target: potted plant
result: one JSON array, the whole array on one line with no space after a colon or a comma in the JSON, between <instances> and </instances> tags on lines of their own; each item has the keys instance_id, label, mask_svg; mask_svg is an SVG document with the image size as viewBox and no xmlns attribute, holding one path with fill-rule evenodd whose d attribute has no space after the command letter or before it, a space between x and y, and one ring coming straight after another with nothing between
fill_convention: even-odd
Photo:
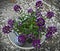
<instances>
[{"instance_id":1,"label":"potted plant","mask_svg":"<svg viewBox=\"0 0 60 51\"><path fill-rule=\"evenodd\" d=\"M25 12L24 12L22 8L18 5L16 5L14 6L14 10L17 14L18 12L20 16L18 18L14 19L8 19L7 24L8 25L3 26L2 31L3 32L5 33L3 34L8 34L9 35L9 39L13 42L13 44L17 45L19 48L23 49L27 49L40 48L42 43L44 42L46 38L51 38L53 35L54 34L57 32L57 28L53 25L54 26L47 26L46 24L46 20L49 19L49 20L53 18L51 17L54 17L54 12L50 11L47 12L45 16L42 15L41 10L43 9L43 5L42 1L38 0L35 5L35 11L31 8L28 9L26 14Z\"/></svg>"}]
</instances>

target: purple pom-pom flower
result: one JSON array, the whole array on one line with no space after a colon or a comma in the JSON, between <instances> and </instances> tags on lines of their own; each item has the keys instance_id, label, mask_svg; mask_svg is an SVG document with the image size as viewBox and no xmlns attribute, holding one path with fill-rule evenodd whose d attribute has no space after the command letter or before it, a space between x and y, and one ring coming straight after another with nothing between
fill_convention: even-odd
<instances>
[{"instance_id":1,"label":"purple pom-pom flower","mask_svg":"<svg viewBox=\"0 0 60 51\"><path fill-rule=\"evenodd\" d=\"M32 13L33 11L32 7L31 9L30 7L28 10L28 13Z\"/></svg>"},{"instance_id":2,"label":"purple pom-pom flower","mask_svg":"<svg viewBox=\"0 0 60 51\"><path fill-rule=\"evenodd\" d=\"M35 38L33 34L28 34L27 37L32 39L36 39Z\"/></svg>"},{"instance_id":3,"label":"purple pom-pom flower","mask_svg":"<svg viewBox=\"0 0 60 51\"><path fill-rule=\"evenodd\" d=\"M46 38L48 38L52 37L52 32L47 32L46 34Z\"/></svg>"},{"instance_id":4,"label":"purple pom-pom flower","mask_svg":"<svg viewBox=\"0 0 60 51\"><path fill-rule=\"evenodd\" d=\"M57 28L54 26L50 26L52 27L48 27L46 37L48 38L52 37L55 32L57 32Z\"/></svg>"},{"instance_id":5,"label":"purple pom-pom flower","mask_svg":"<svg viewBox=\"0 0 60 51\"><path fill-rule=\"evenodd\" d=\"M21 26L22 24L22 22L18 22L18 25Z\"/></svg>"},{"instance_id":6,"label":"purple pom-pom flower","mask_svg":"<svg viewBox=\"0 0 60 51\"><path fill-rule=\"evenodd\" d=\"M39 29L39 31L42 31L46 30L46 25L42 26L40 26Z\"/></svg>"},{"instance_id":7,"label":"purple pom-pom flower","mask_svg":"<svg viewBox=\"0 0 60 51\"><path fill-rule=\"evenodd\" d=\"M22 34L18 36L18 42L23 43L25 43L26 39L26 36Z\"/></svg>"},{"instance_id":8,"label":"purple pom-pom flower","mask_svg":"<svg viewBox=\"0 0 60 51\"><path fill-rule=\"evenodd\" d=\"M16 11L16 12L21 10L21 7L19 5L15 5L14 7L14 11Z\"/></svg>"},{"instance_id":9,"label":"purple pom-pom flower","mask_svg":"<svg viewBox=\"0 0 60 51\"><path fill-rule=\"evenodd\" d=\"M8 20L8 24L12 29L14 22L14 20L10 19Z\"/></svg>"},{"instance_id":10,"label":"purple pom-pom flower","mask_svg":"<svg viewBox=\"0 0 60 51\"><path fill-rule=\"evenodd\" d=\"M57 28L55 26L51 26L49 27L48 27L47 31L50 32L52 32L53 35L56 31L57 33Z\"/></svg>"},{"instance_id":11,"label":"purple pom-pom flower","mask_svg":"<svg viewBox=\"0 0 60 51\"><path fill-rule=\"evenodd\" d=\"M3 32L8 34L9 33L12 31L10 26L4 26L2 29Z\"/></svg>"},{"instance_id":12,"label":"purple pom-pom flower","mask_svg":"<svg viewBox=\"0 0 60 51\"><path fill-rule=\"evenodd\" d=\"M37 9L36 16L38 17L42 16L41 12L37 12L39 11Z\"/></svg>"},{"instance_id":13,"label":"purple pom-pom flower","mask_svg":"<svg viewBox=\"0 0 60 51\"><path fill-rule=\"evenodd\" d=\"M34 39L32 43L33 47L38 48L42 47L41 46L40 41L40 39L35 39L35 41Z\"/></svg>"},{"instance_id":14,"label":"purple pom-pom flower","mask_svg":"<svg viewBox=\"0 0 60 51\"><path fill-rule=\"evenodd\" d=\"M45 20L43 19L44 18L38 17L36 21L37 25L40 26L46 25L45 24Z\"/></svg>"},{"instance_id":15,"label":"purple pom-pom flower","mask_svg":"<svg viewBox=\"0 0 60 51\"><path fill-rule=\"evenodd\" d=\"M43 4L41 0L38 0L36 3L36 7L41 7Z\"/></svg>"},{"instance_id":16,"label":"purple pom-pom flower","mask_svg":"<svg viewBox=\"0 0 60 51\"><path fill-rule=\"evenodd\" d=\"M27 36L27 40L30 44L35 38L33 34L32 34L28 34Z\"/></svg>"},{"instance_id":17,"label":"purple pom-pom flower","mask_svg":"<svg viewBox=\"0 0 60 51\"><path fill-rule=\"evenodd\" d=\"M46 13L48 14L46 15L48 19L49 17L49 19L52 18L54 16L54 12L50 11Z\"/></svg>"}]
</instances>

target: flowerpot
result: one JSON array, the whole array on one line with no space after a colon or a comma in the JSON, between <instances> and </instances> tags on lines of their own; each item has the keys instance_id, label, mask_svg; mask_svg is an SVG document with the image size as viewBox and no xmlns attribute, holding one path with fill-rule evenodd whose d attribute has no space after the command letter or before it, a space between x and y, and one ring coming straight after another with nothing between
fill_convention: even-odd
<instances>
[{"instance_id":1,"label":"flowerpot","mask_svg":"<svg viewBox=\"0 0 60 51\"><path fill-rule=\"evenodd\" d=\"M8 37L12 44L21 49L30 50L30 49L34 49L34 48L31 44L27 43L22 47L21 46L21 45L18 41L18 39L16 35L18 35L18 34L11 32L8 36ZM42 36L41 41L40 45L41 44L46 40L44 39L47 37L43 36Z\"/></svg>"}]
</instances>

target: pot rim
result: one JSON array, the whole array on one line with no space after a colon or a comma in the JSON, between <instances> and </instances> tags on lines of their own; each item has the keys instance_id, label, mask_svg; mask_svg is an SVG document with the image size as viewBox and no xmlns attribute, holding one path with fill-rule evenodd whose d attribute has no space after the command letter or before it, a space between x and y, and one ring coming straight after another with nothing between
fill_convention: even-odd
<instances>
[{"instance_id":1,"label":"pot rim","mask_svg":"<svg viewBox=\"0 0 60 51\"><path fill-rule=\"evenodd\" d=\"M17 47L23 49L29 49L27 50L31 49L34 49L34 47L21 47L17 45L13 42L11 40L9 34L8 37L11 43Z\"/></svg>"}]
</instances>

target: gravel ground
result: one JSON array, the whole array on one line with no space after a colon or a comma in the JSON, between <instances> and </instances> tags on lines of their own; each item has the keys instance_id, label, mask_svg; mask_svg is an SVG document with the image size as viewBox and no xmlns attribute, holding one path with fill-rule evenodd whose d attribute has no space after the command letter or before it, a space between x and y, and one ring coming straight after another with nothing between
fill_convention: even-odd
<instances>
[{"instance_id":1,"label":"gravel ground","mask_svg":"<svg viewBox=\"0 0 60 51\"><path fill-rule=\"evenodd\" d=\"M7 35L2 34L1 30L0 33L0 51L60 51L60 30L59 33L57 36L57 37L50 39L46 40L49 42L47 43L45 42L43 43L41 48L37 50L36 49L28 50L23 50L18 48L12 44L9 40ZM5 22L2 20L6 20L4 19L9 17L13 17L15 15L16 18L17 13L16 16L14 12L13 15L9 14L12 12L11 11L13 12L13 10L11 10L9 11L10 13L8 14L6 11L9 10L6 8L10 8L9 9L13 7L10 6L13 6L15 3L20 3L21 5L21 7L22 5L24 9L25 7L25 11L30 5L33 9L34 3L35 0L23 0L25 1L21 0L19 1L21 2L18 2L18 0L14 3L10 3L12 2L8 0L0 0L0 31L3 24L4 26ZM60 22L60 17L59 19L60 15L59 9L60 7L56 6L54 7L57 7L57 15L56 13L57 16L56 17L58 22ZM48 1L50 0L46 1L47 2L50 4L52 3ZM4 12L5 13L7 13L3 16L2 16ZM7 15L9 15L11 16L9 16L7 17ZM60 26L58 27L59 29L60 27ZM44 1L45 1L46 0L44 0ZM58 1L59 0L57 0L57 1ZM26 8L26 6L27 6L27 7Z\"/></svg>"}]
</instances>

